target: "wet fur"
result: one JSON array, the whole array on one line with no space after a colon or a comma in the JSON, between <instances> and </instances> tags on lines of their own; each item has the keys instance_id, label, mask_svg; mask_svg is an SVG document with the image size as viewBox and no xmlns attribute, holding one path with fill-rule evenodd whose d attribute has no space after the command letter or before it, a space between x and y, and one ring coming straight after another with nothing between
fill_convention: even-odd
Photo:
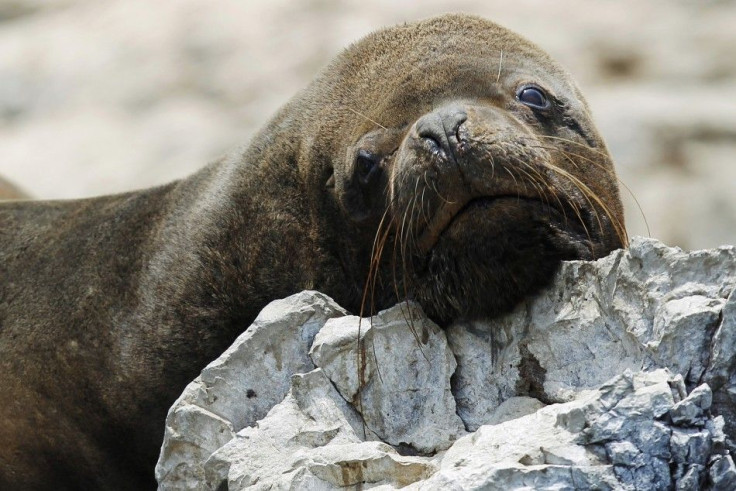
<instances>
[{"instance_id":1,"label":"wet fur","mask_svg":"<svg viewBox=\"0 0 736 491\"><path fill-rule=\"evenodd\" d=\"M392 208L390 171L366 189L355 178L354 149L370 132L382 132L364 142L387 152L383 166L393 166L391 146L404 140L417 118L454 97L473 98L493 104L493 93L482 92L516 62L544 75L576 102L575 112L588 113L581 96L565 72L531 43L483 19L455 14L376 32L343 53L305 90L281 110L244 151L214 163L189 178L149 190L87 200L4 203L0 209L0 489L144 489L154 487L153 470L163 434L166 411L187 383L236 338L268 302L308 288L323 291L354 313L382 308L406 296L417 297L438 320L475 311L453 306L460 297L490 299L482 313L503 311L547 282L561 259L575 257L576 251L555 242L554 234L531 225L541 219L537 205L509 206L509 217L490 227L482 215L462 215L428 260L430 275L421 275L411 233L422 222L416 208ZM554 134L571 144L539 137L538 141L564 171L578 176L605 207L590 206L592 212L609 217L597 235L602 241L594 256L623 244L611 223L623 224L615 176L602 140L587 119L581 123L596 147L570 131ZM511 275L517 284L507 292L488 290L488 279L500 274ZM457 269L457 250L466 251L469 245L491 253L465 256ZM563 163L567 158L585 167L581 172ZM526 223L525 228L508 233L510 223ZM480 235L466 233L471 228L483 227ZM576 153L597 163L589 166Z\"/></svg>"}]
</instances>

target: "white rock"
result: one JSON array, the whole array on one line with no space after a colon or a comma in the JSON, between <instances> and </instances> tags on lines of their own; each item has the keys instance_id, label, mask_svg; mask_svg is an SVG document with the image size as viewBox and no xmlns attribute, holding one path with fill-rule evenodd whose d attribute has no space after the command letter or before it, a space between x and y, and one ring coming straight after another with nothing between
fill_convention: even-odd
<instances>
[{"instance_id":1,"label":"white rock","mask_svg":"<svg viewBox=\"0 0 736 491\"><path fill-rule=\"evenodd\" d=\"M457 410L469 431L474 431L482 425L493 421L493 414L503 402L515 396L520 392L517 387L520 379L519 370L521 359L518 344L525 329L521 322L514 322L524 318L517 314L513 314L510 318L502 319L491 328L482 325L467 323L454 324L446 330L449 345L457 360L458 364L453 380L453 390L457 403ZM536 394L526 392L524 396Z\"/></svg>"},{"instance_id":2,"label":"white rock","mask_svg":"<svg viewBox=\"0 0 736 491\"><path fill-rule=\"evenodd\" d=\"M321 367L346 400L351 402L362 416L366 426L382 440L398 447L408 447L416 452L427 454L446 449L455 440L466 433L463 422L457 415L455 401L451 392L450 379L456 367L455 359L448 347L444 332L435 324L426 318L418 305L410 303L402 303L375 316L369 320L351 316L331 319L317 335L311 353L315 365Z\"/></svg>"},{"instance_id":3,"label":"white rock","mask_svg":"<svg viewBox=\"0 0 736 491\"><path fill-rule=\"evenodd\" d=\"M470 430L477 428L500 403L514 395L527 395L546 402L563 402L573 399L580 390L598 387L615 373L665 367L682 375L690 388L704 381L724 390L713 396L735 406L725 387L736 387L736 381L727 381L736 371L736 361L724 354L736 352L736 299L725 300L736 287L736 248L730 246L708 251L683 252L650 239L634 238L629 250L616 252L596 262L565 262L552 286L508 315L491 321L457 324L448 328L448 340L460 364L452 384L458 403L458 411Z\"/></svg>"},{"instance_id":4,"label":"white rock","mask_svg":"<svg viewBox=\"0 0 736 491\"><path fill-rule=\"evenodd\" d=\"M521 396L508 399L499 405L488 419L487 424L493 425L520 418L527 415L534 413L546 405L540 401L530 397Z\"/></svg>"},{"instance_id":5,"label":"white rock","mask_svg":"<svg viewBox=\"0 0 736 491\"><path fill-rule=\"evenodd\" d=\"M279 488L334 489L340 487L431 489L695 489L699 488L732 489L736 470L730 454L736 430L736 247L686 253L647 239L635 239L630 248L595 262L564 263L553 285L508 315L491 321L457 323L443 332L412 303L403 303L368 320L347 316L328 299L313 293L271 305L229 351L207 368L170 411L158 474L162 488Z\"/></svg>"},{"instance_id":6,"label":"white rock","mask_svg":"<svg viewBox=\"0 0 736 491\"><path fill-rule=\"evenodd\" d=\"M703 423L704 417L704 412L710 409L712 402L712 392L710 388L707 384L703 384L694 389L691 394L673 406L669 413L674 424L693 426Z\"/></svg>"},{"instance_id":7,"label":"white rock","mask_svg":"<svg viewBox=\"0 0 736 491\"><path fill-rule=\"evenodd\" d=\"M713 392L713 403L716 413L724 416L726 423L726 433L730 435L732 439L736 439L736 289L730 295L722 312L722 319L714 335L710 355L710 362L703 380L709 384Z\"/></svg>"},{"instance_id":8,"label":"white rock","mask_svg":"<svg viewBox=\"0 0 736 491\"><path fill-rule=\"evenodd\" d=\"M623 489L614 467L625 460L627 452L635 457L642 453L637 448L638 441L630 430L645 421L653 421L655 412L641 410L647 407L645 401L660 398L659 394L669 394L668 373L663 370L651 373L626 374L613 380L603 390L583 393L575 401L547 406L530 415L500 424L483 426L474 433L459 440L441 458L440 470L429 479L408 488L443 489L450 486L459 489L514 489L522 487L552 489L587 488ZM615 431L572 431L567 423L584 414L585 425L571 425L577 427L601 425L601 420L611 421L604 416L615 413L624 423L615 427ZM647 448L647 458L637 462L637 471L661 468L659 454L669 447L669 439L654 439L661 448ZM609 462L600 444L612 440L616 454ZM610 402L600 400L607 397L614 392L618 401L610 408ZM645 405L636 407L637 400Z\"/></svg>"},{"instance_id":9,"label":"white rock","mask_svg":"<svg viewBox=\"0 0 736 491\"><path fill-rule=\"evenodd\" d=\"M285 400L277 405L255 426L242 429L233 440L213 454L206 464L207 489L218 489L225 480L229 490L256 489L333 489L343 486L351 486L364 482L374 485L386 484L398 487L429 477L436 468L424 459L401 456L390 446L380 442L362 442L358 435L362 433L361 423L357 414L340 396L320 368L304 375L295 375L292 380L292 388Z\"/></svg>"},{"instance_id":10,"label":"white rock","mask_svg":"<svg viewBox=\"0 0 736 491\"><path fill-rule=\"evenodd\" d=\"M189 384L167 415L165 436L156 470L156 477L162 489L198 489L196 482L204 477L202 464L216 450L232 438L234 432L254 424L287 395L291 374L307 372L314 367L307 353L313 338L329 317L346 315L345 311L327 296L317 292L302 292L286 299L273 302L264 308L251 326L220 357L205 368L199 377Z\"/></svg>"}]
</instances>

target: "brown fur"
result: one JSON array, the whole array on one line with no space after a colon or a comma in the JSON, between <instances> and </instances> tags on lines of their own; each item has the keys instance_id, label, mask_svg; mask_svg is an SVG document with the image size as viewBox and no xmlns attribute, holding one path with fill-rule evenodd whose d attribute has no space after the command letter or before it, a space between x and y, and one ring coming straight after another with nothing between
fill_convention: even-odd
<instances>
[{"instance_id":1,"label":"brown fur","mask_svg":"<svg viewBox=\"0 0 736 491\"><path fill-rule=\"evenodd\" d=\"M190 178L153 189L87 200L5 203L0 210L0 489L140 489L154 487L153 472L168 407L199 370L226 348L268 302L308 288L324 291L354 313L360 311L367 279L372 281L365 309L385 307L405 295L416 297L439 322L463 316L496 315L546 284L562 259L599 256L624 243L622 213L612 162L589 117L586 105L570 77L538 48L494 24L475 17L452 15L375 32L343 53L309 87L283 108L243 153L215 162ZM454 158L433 156L421 147L416 122L450 104L469 112L455 143L460 151ZM536 82L560 101L561 110L543 119L514 100L520 82ZM381 160L371 178L361 182L355 156L362 148ZM452 219L435 230L431 218L451 209ZM469 198L483 198L460 210L442 207Z\"/></svg>"}]
</instances>

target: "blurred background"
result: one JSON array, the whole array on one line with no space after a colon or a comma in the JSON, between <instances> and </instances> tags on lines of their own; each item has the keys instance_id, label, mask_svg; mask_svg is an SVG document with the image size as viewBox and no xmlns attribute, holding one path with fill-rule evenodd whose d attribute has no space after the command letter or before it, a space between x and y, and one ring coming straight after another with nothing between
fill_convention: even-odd
<instances>
[{"instance_id":1,"label":"blurred background","mask_svg":"<svg viewBox=\"0 0 736 491\"><path fill-rule=\"evenodd\" d=\"M729 1L641 0L596 1L586 0L530 0L376 1L298 0L241 1L169 0L0 0L0 174L35 198L74 198L117 192L155 185L188 175L215 158L247 142L272 114L344 47L376 28L450 11L474 12L515 30L540 45L573 73L592 107L594 117L615 159L620 177L631 192L622 189L630 234L652 236L688 250L736 243L736 3Z\"/></svg>"}]
</instances>

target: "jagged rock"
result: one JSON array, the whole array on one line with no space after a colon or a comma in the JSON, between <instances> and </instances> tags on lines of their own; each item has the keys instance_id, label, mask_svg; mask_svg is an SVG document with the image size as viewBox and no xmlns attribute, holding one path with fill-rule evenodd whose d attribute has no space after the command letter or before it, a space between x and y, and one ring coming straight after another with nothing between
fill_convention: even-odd
<instances>
[{"instance_id":1,"label":"jagged rock","mask_svg":"<svg viewBox=\"0 0 736 491\"><path fill-rule=\"evenodd\" d=\"M510 420L517 419L535 412L546 405L538 400L530 397L522 396L509 398L501 403L488 418L487 424L493 425L502 423Z\"/></svg>"},{"instance_id":2,"label":"jagged rock","mask_svg":"<svg viewBox=\"0 0 736 491\"><path fill-rule=\"evenodd\" d=\"M673 405L668 372L661 370L653 373L627 373L614 379L599 390L585 393L573 402L550 405L530 415L500 424L483 426L473 434L458 440L441 459L440 470L418 487L424 489L444 489L450 487L461 489L508 489L521 487L540 488L612 489L621 487L621 475L639 484L648 478L647 485L659 482L664 490L669 484L669 470L666 459L669 452L668 428L654 419L661 411L641 411L649 406L664 407L667 401ZM661 431L641 431L656 423ZM648 489L640 486L634 489Z\"/></svg>"},{"instance_id":3,"label":"jagged rock","mask_svg":"<svg viewBox=\"0 0 736 491\"><path fill-rule=\"evenodd\" d=\"M528 395L547 403L569 401L582 389L596 388L614 374L625 371L666 367L682 375L688 390L705 381L712 387L715 411L726 416L729 435L736 435L733 397L727 388L736 388L735 364L736 338L736 248L730 246L712 250L687 253L650 239L634 238L629 249L618 251L596 262L572 262L564 264L552 286L507 316L492 321L456 324L447 329L448 340L458 360L458 369L453 381L453 389L458 401L458 410L471 431L485 423L489 413L500 402L514 395Z\"/></svg>"},{"instance_id":4,"label":"jagged rock","mask_svg":"<svg viewBox=\"0 0 736 491\"><path fill-rule=\"evenodd\" d=\"M714 458L709 469L709 475L710 481L714 490L724 491L736 489L736 467L730 455L722 455Z\"/></svg>"},{"instance_id":5,"label":"jagged rock","mask_svg":"<svg viewBox=\"0 0 736 491\"><path fill-rule=\"evenodd\" d=\"M736 470L730 451L736 434L736 374L736 247L686 253L647 239L633 239L630 249L597 261L564 263L553 285L506 316L492 321L457 323L444 331L426 318L417 304L403 303L368 320L349 316L323 295L303 293L269 305L256 322L221 358L206 368L171 409L157 474L162 488L239 489L258 487L327 489L360 485L367 488L450 489L571 488L628 489L734 489ZM276 388L266 396L259 392L272 385Z\"/></svg>"},{"instance_id":6,"label":"jagged rock","mask_svg":"<svg viewBox=\"0 0 736 491\"><path fill-rule=\"evenodd\" d=\"M273 302L263 309L252 325L221 356L206 367L198 378L193 381L174 404L167 417L165 434L156 474L160 489L199 489L204 476L203 462L215 451L233 438L234 433L257 422L288 393L292 374L307 372L315 368L307 354L315 335L329 318L347 314L344 310L328 297L318 292L303 292L282 300Z\"/></svg>"},{"instance_id":7,"label":"jagged rock","mask_svg":"<svg viewBox=\"0 0 736 491\"><path fill-rule=\"evenodd\" d=\"M228 482L228 489L245 489L253 486L295 489L329 489L361 483L404 485L430 476L436 469L431 463L419 458L401 456L389 445L379 442L363 442L359 435L363 434L362 423L356 411L344 401L320 368L306 374L293 376L291 389L285 400L273 408L256 426L244 429L229 443L214 453L205 465L207 474L206 483L210 489L218 489L223 480Z\"/></svg>"},{"instance_id":8,"label":"jagged rock","mask_svg":"<svg viewBox=\"0 0 736 491\"><path fill-rule=\"evenodd\" d=\"M329 320L317 335L311 352L315 365L322 368L343 397L352 404L362 416L366 426L382 440L397 447L406 447L423 454L430 454L447 448L455 440L466 433L463 421L457 416L455 401L451 392L450 379L456 367L456 363L443 332L436 324L426 318L418 305L411 303L402 303L377 315L370 321L361 322L359 317L351 316Z\"/></svg>"},{"instance_id":9,"label":"jagged rock","mask_svg":"<svg viewBox=\"0 0 736 491\"><path fill-rule=\"evenodd\" d=\"M704 416L704 412L710 409L712 402L712 393L709 385L703 384L692 391L692 393L670 409L669 414L674 424L687 424L693 426L703 422Z\"/></svg>"}]
</instances>

